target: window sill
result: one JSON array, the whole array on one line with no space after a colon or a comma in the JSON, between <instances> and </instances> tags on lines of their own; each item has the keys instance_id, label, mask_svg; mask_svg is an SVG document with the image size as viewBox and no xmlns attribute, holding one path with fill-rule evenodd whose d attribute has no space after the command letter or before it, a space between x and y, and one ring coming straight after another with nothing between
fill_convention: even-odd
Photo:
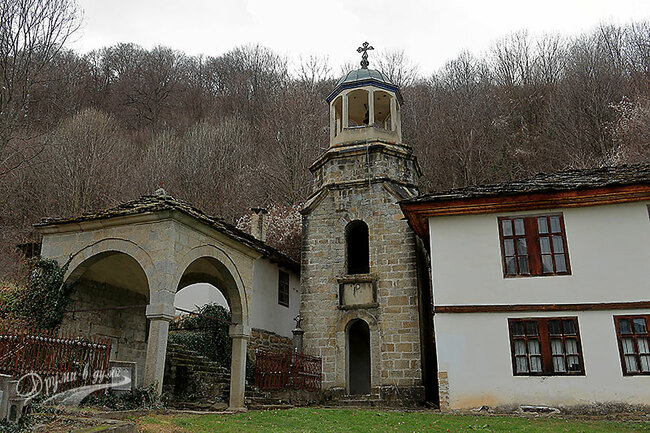
<instances>
[{"instance_id":1,"label":"window sill","mask_svg":"<svg viewBox=\"0 0 650 433\"><path fill-rule=\"evenodd\" d=\"M557 277L568 276L572 276L572 274L570 273L557 273L555 274L551 274L529 275L503 275L504 280L505 279L512 279L527 278L548 277Z\"/></svg>"},{"instance_id":2,"label":"window sill","mask_svg":"<svg viewBox=\"0 0 650 433\"><path fill-rule=\"evenodd\" d=\"M379 304L375 302L371 303L363 304L339 305L337 308L340 310L348 310L363 309L367 309L378 308Z\"/></svg>"},{"instance_id":3,"label":"window sill","mask_svg":"<svg viewBox=\"0 0 650 433\"><path fill-rule=\"evenodd\" d=\"M347 274L340 277L336 280L340 284L357 283L366 282L376 282L377 278L375 274L369 273L365 274Z\"/></svg>"}]
</instances>

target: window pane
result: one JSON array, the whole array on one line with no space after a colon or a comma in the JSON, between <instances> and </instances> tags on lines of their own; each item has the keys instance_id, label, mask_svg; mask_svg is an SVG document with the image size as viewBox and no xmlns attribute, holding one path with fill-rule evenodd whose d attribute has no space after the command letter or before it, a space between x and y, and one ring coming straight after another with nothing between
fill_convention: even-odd
<instances>
[{"instance_id":1,"label":"window pane","mask_svg":"<svg viewBox=\"0 0 650 433\"><path fill-rule=\"evenodd\" d=\"M523 322L511 322L511 327L513 335L520 336L526 335L524 333L524 327Z\"/></svg>"},{"instance_id":2,"label":"window pane","mask_svg":"<svg viewBox=\"0 0 650 433\"><path fill-rule=\"evenodd\" d=\"M542 255L542 269L543 273L553 273L553 269L552 256L550 255Z\"/></svg>"},{"instance_id":3,"label":"window pane","mask_svg":"<svg viewBox=\"0 0 650 433\"><path fill-rule=\"evenodd\" d=\"M549 254L551 253L550 240L548 237L539 237L541 253L544 254Z\"/></svg>"},{"instance_id":4,"label":"window pane","mask_svg":"<svg viewBox=\"0 0 650 433\"><path fill-rule=\"evenodd\" d=\"M515 350L515 355L525 355L527 354L525 341L521 340L515 340L514 344Z\"/></svg>"},{"instance_id":5,"label":"window pane","mask_svg":"<svg viewBox=\"0 0 650 433\"><path fill-rule=\"evenodd\" d=\"M640 356L640 363L641 371L644 372L650 372L650 356L646 355L642 356Z\"/></svg>"},{"instance_id":6,"label":"window pane","mask_svg":"<svg viewBox=\"0 0 650 433\"><path fill-rule=\"evenodd\" d=\"M650 349L648 341L648 338L639 338L637 339L638 353L641 354L648 354L650 353Z\"/></svg>"},{"instance_id":7,"label":"window pane","mask_svg":"<svg viewBox=\"0 0 650 433\"><path fill-rule=\"evenodd\" d=\"M512 239L504 239L504 252L506 256L513 256L515 255L514 246L514 240Z\"/></svg>"},{"instance_id":8,"label":"window pane","mask_svg":"<svg viewBox=\"0 0 650 433\"><path fill-rule=\"evenodd\" d=\"M514 223L515 235L524 235L525 233L524 224L524 220L520 218L514 219Z\"/></svg>"},{"instance_id":9,"label":"window pane","mask_svg":"<svg viewBox=\"0 0 650 433\"><path fill-rule=\"evenodd\" d=\"M515 262L515 258L513 257L509 257L505 259L506 269L506 274L509 275L516 275Z\"/></svg>"},{"instance_id":10,"label":"window pane","mask_svg":"<svg viewBox=\"0 0 650 433\"><path fill-rule=\"evenodd\" d=\"M622 343L623 353L626 354L634 354L635 352L634 342L633 338L623 338L621 342Z\"/></svg>"},{"instance_id":11,"label":"window pane","mask_svg":"<svg viewBox=\"0 0 650 433\"><path fill-rule=\"evenodd\" d=\"M575 324L573 320L563 320L563 328L564 334L572 335L576 335Z\"/></svg>"},{"instance_id":12,"label":"window pane","mask_svg":"<svg viewBox=\"0 0 650 433\"><path fill-rule=\"evenodd\" d=\"M563 253L564 251L563 240L561 236L552 236L554 253Z\"/></svg>"},{"instance_id":13,"label":"window pane","mask_svg":"<svg viewBox=\"0 0 650 433\"><path fill-rule=\"evenodd\" d=\"M626 371L629 372L637 372L639 371L636 359L637 358L633 355L626 355L625 357Z\"/></svg>"},{"instance_id":14,"label":"window pane","mask_svg":"<svg viewBox=\"0 0 650 433\"><path fill-rule=\"evenodd\" d=\"M539 341L535 340L529 340L528 343L528 353L531 355L538 355L540 354L539 347Z\"/></svg>"},{"instance_id":15,"label":"window pane","mask_svg":"<svg viewBox=\"0 0 650 433\"><path fill-rule=\"evenodd\" d=\"M536 321L526 321L525 323L526 331L526 335L533 336L539 335L538 334L538 325Z\"/></svg>"},{"instance_id":16,"label":"window pane","mask_svg":"<svg viewBox=\"0 0 650 433\"><path fill-rule=\"evenodd\" d=\"M581 371L579 360L579 357L574 355L570 355L566 357L566 361L568 366L568 371Z\"/></svg>"},{"instance_id":17,"label":"window pane","mask_svg":"<svg viewBox=\"0 0 650 433\"><path fill-rule=\"evenodd\" d=\"M519 274L530 274L528 258L527 256L525 257L520 257L518 258L519 270Z\"/></svg>"},{"instance_id":18,"label":"window pane","mask_svg":"<svg viewBox=\"0 0 650 433\"><path fill-rule=\"evenodd\" d=\"M512 236L513 234L512 225L512 221L507 219L505 219L501 221L502 226L502 230L503 236Z\"/></svg>"},{"instance_id":19,"label":"window pane","mask_svg":"<svg viewBox=\"0 0 650 433\"><path fill-rule=\"evenodd\" d=\"M546 217L540 217L537 219L538 225L538 233L541 234L547 234L548 232L548 226Z\"/></svg>"},{"instance_id":20,"label":"window pane","mask_svg":"<svg viewBox=\"0 0 650 433\"><path fill-rule=\"evenodd\" d=\"M550 219L551 231L553 233L561 233L560 217L556 216L552 216L548 219Z\"/></svg>"},{"instance_id":21,"label":"window pane","mask_svg":"<svg viewBox=\"0 0 650 433\"><path fill-rule=\"evenodd\" d=\"M521 238L517 239L517 254L520 255L527 255L527 248L526 239L524 238Z\"/></svg>"},{"instance_id":22,"label":"window pane","mask_svg":"<svg viewBox=\"0 0 650 433\"><path fill-rule=\"evenodd\" d=\"M516 371L519 373L527 373L528 371L527 358L525 357L516 357Z\"/></svg>"},{"instance_id":23,"label":"window pane","mask_svg":"<svg viewBox=\"0 0 650 433\"><path fill-rule=\"evenodd\" d=\"M628 319L621 319L619 320L619 324L620 332L623 334L631 334L631 327L630 320Z\"/></svg>"},{"instance_id":24,"label":"window pane","mask_svg":"<svg viewBox=\"0 0 650 433\"><path fill-rule=\"evenodd\" d=\"M643 318L635 318L633 319L634 329L634 333L640 334L644 334L647 332L646 327L645 319Z\"/></svg>"},{"instance_id":25,"label":"window pane","mask_svg":"<svg viewBox=\"0 0 650 433\"><path fill-rule=\"evenodd\" d=\"M577 340L573 338L567 338L564 343L565 343L566 354L577 355L578 351Z\"/></svg>"},{"instance_id":26,"label":"window pane","mask_svg":"<svg viewBox=\"0 0 650 433\"><path fill-rule=\"evenodd\" d=\"M558 335L562 334L561 327L561 322L558 320L553 320L548 322L549 333L552 335Z\"/></svg>"},{"instance_id":27,"label":"window pane","mask_svg":"<svg viewBox=\"0 0 650 433\"><path fill-rule=\"evenodd\" d=\"M542 370L542 366L541 357L537 356L533 357L532 355L530 358L530 371L533 372L541 372Z\"/></svg>"},{"instance_id":28,"label":"window pane","mask_svg":"<svg viewBox=\"0 0 650 433\"><path fill-rule=\"evenodd\" d=\"M567 272L566 262L565 255L563 254L556 254L555 256L556 268L556 272L560 273L561 272Z\"/></svg>"},{"instance_id":29,"label":"window pane","mask_svg":"<svg viewBox=\"0 0 650 433\"><path fill-rule=\"evenodd\" d=\"M565 368L564 357L562 356L553 356L553 368L554 372L566 372Z\"/></svg>"},{"instance_id":30,"label":"window pane","mask_svg":"<svg viewBox=\"0 0 650 433\"><path fill-rule=\"evenodd\" d=\"M562 341L561 339L551 339L551 353L555 355L562 354L564 353Z\"/></svg>"}]
</instances>

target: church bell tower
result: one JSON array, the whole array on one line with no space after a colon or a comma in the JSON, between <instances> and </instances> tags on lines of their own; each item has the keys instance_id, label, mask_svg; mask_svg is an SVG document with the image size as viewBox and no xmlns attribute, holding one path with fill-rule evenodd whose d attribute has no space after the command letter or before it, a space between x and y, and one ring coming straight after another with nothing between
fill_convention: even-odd
<instances>
[{"instance_id":1,"label":"church bell tower","mask_svg":"<svg viewBox=\"0 0 650 433\"><path fill-rule=\"evenodd\" d=\"M396 398L406 403L424 400L424 377L423 358L427 358L422 342L428 344L422 331L430 317L428 306L418 273L418 244L401 211L397 202L417 195L420 170L411 148L401 140L401 107L404 102L399 88L380 72L369 68L368 52L372 47L365 43L358 50L362 55L361 68L348 73L340 79L327 99L330 112L330 129L329 148L310 166L314 179L314 190L303 210L303 241L301 283L301 316L303 320L305 353L323 357L323 388L336 397L349 396L386 402Z\"/></svg>"}]
</instances>

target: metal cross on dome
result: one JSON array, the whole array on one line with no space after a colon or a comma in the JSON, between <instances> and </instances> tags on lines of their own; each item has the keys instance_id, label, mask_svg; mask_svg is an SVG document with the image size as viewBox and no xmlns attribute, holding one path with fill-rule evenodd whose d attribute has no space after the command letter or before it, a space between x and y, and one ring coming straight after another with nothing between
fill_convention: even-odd
<instances>
[{"instance_id":1,"label":"metal cross on dome","mask_svg":"<svg viewBox=\"0 0 650 433\"><path fill-rule=\"evenodd\" d=\"M363 53L362 56L362 61L360 62L362 69L366 69L369 65L368 59L368 55L367 51L372 50L374 50L374 47L370 46L368 42L364 42L361 47L358 47L357 50L358 53Z\"/></svg>"}]
</instances>

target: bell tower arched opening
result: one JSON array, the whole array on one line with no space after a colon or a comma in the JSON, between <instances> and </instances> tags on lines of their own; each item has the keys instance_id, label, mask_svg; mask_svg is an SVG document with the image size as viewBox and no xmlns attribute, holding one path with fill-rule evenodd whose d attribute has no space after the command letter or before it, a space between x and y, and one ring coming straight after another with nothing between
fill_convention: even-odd
<instances>
[{"instance_id":1,"label":"bell tower arched opening","mask_svg":"<svg viewBox=\"0 0 650 433\"><path fill-rule=\"evenodd\" d=\"M348 127L361 127L369 125L370 120L369 103L369 93L367 90L359 89L347 93L348 109Z\"/></svg>"},{"instance_id":2,"label":"bell tower arched opening","mask_svg":"<svg viewBox=\"0 0 650 433\"><path fill-rule=\"evenodd\" d=\"M349 394L354 395L363 394L370 394L371 382L371 364L370 341L370 330L368 325L363 319L355 319L348 324L346 333L347 375L347 389Z\"/></svg>"},{"instance_id":3,"label":"bell tower arched opening","mask_svg":"<svg viewBox=\"0 0 650 433\"><path fill-rule=\"evenodd\" d=\"M369 236L368 227L366 223L360 220L356 220L349 223L346 227L345 236L346 234L346 252L347 274L365 274L369 273Z\"/></svg>"},{"instance_id":4,"label":"bell tower arched opening","mask_svg":"<svg viewBox=\"0 0 650 433\"><path fill-rule=\"evenodd\" d=\"M375 122L372 126L390 131L393 131L392 122L393 117L392 114L392 97L388 92L382 91L373 91L374 105L374 118Z\"/></svg>"}]
</instances>

